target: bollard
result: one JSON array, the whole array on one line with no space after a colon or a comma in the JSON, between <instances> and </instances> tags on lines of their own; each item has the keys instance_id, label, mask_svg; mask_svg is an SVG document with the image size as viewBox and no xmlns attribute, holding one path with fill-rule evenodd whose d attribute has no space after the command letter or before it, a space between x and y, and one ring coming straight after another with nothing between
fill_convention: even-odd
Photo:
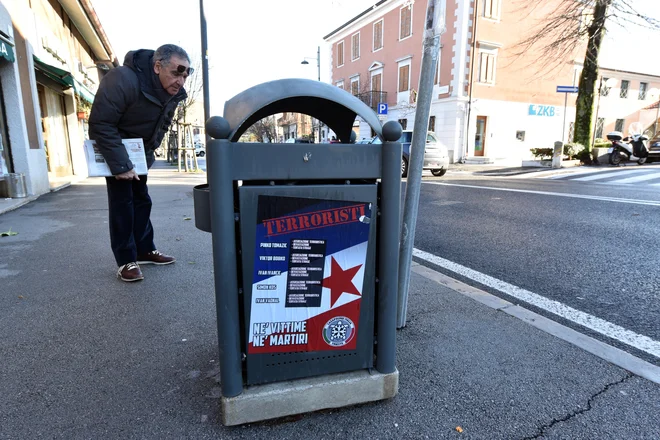
<instances>
[{"instance_id":1,"label":"bollard","mask_svg":"<svg viewBox=\"0 0 660 440\"><path fill-rule=\"evenodd\" d=\"M552 161L552 168L561 168L561 165L563 153L563 143L559 141L557 141L554 145L554 151Z\"/></svg>"}]
</instances>

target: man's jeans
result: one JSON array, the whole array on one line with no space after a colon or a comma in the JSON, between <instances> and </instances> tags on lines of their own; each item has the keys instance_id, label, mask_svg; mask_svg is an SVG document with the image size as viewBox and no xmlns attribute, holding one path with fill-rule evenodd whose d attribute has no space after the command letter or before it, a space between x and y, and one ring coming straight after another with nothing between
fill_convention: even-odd
<instances>
[{"instance_id":1,"label":"man's jeans","mask_svg":"<svg viewBox=\"0 0 660 440\"><path fill-rule=\"evenodd\" d=\"M111 246L118 266L137 261L137 256L146 254L156 249L153 240L153 230L150 217L152 202L147 190L147 175L139 176L140 180L118 180L114 177L106 177L109 211L109 223Z\"/></svg>"}]
</instances>

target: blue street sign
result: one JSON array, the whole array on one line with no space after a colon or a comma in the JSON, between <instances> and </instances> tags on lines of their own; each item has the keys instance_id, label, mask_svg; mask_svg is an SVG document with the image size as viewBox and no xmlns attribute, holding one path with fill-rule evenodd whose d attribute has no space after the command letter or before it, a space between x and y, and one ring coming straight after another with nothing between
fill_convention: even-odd
<instances>
[{"instance_id":1,"label":"blue street sign","mask_svg":"<svg viewBox=\"0 0 660 440\"><path fill-rule=\"evenodd\" d=\"M557 86L557 90L556 88L557 93L578 93L578 87L576 86Z\"/></svg>"},{"instance_id":2,"label":"blue street sign","mask_svg":"<svg viewBox=\"0 0 660 440\"><path fill-rule=\"evenodd\" d=\"M379 103L378 106L378 110L377 114L380 115L387 115L388 113L388 104L386 103Z\"/></svg>"}]
</instances>

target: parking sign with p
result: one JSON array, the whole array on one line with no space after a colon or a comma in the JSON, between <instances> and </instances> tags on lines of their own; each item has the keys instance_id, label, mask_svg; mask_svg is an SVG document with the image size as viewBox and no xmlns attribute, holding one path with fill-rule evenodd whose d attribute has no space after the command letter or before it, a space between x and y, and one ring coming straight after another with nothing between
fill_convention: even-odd
<instances>
[{"instance_id":1,"label":"parking sign with p","mask_svg":"<svg viewBox=\"0 0 660 440\"><path fill-rule=\"evenodd\" d=\"M388 104L386 103L379 103L378 106L378 115L387 115L388 111Z\"/></svg>"}]
</instances>

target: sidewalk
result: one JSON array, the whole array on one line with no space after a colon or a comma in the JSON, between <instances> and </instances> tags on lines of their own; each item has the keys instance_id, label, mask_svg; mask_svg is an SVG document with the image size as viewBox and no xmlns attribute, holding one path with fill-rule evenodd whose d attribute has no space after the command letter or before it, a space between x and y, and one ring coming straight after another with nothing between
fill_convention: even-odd
<instances>
[{"instance_id":1,"label":"sidewalk","mask_svg":"<svg viewBox=\"0 0 660 440\"><path fill-rule=\"evenodd\" d=\"M586 168L591 169L598 168L594 166L584 167L585 166L576 167L570 167L555 169L548 167L525 167L502 164L470 164L454 163L449 165L449 173L457 172L468 173L478 176L513 176L540 173L544 174L553 173L568 173L577 172Z\"/></svg>"},{"instance_id":2,"label":"sidewalk","mask_svg":"<svg viewBox=\"0 0 660 440\"><path fill-rule=\"evenodd\" d=\"M424 267L414 265L407 327L398 332L399 395L391 400L227 429L220 424L219 403L220 393L210 235L194 228L192 186L205 182L205 175L179 174L165 166L155 166L148 179L154 204L152 216L159 250L177 255L178 263L167 267L144 266L145 281L132 284L118 282L109 246L105 185L101 178L88 179L0 216L0 230L13 229L19 235L0 238L0 354L0 439L62 438L229 439L432 439L447 438L484 439L660 439L660 385L632 374L536 327L537 315L466 287Z\"/></svg>"}]
</instances>

